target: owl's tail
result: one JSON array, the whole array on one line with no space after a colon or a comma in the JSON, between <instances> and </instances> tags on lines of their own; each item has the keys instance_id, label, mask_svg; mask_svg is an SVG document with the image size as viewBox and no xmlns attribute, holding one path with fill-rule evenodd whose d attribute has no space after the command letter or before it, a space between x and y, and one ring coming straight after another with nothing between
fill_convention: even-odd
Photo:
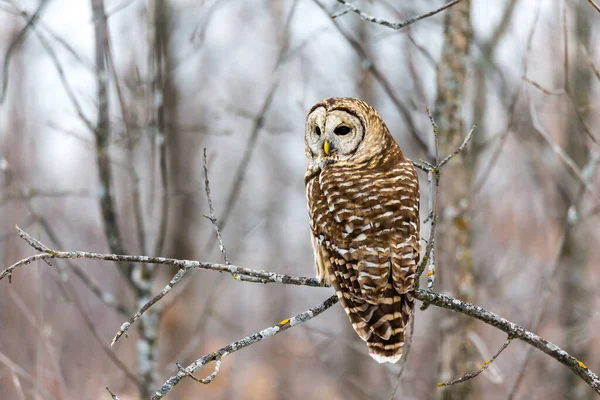
<instances>
[{"instance_id":1,"label":"owl's tail","mask_svg":"<svg viewBox=\"0 0 600 400\"><path fill-rule=\"evenodd\" d=\"M414 299L411 293L399 294L389 282L377 305L358 298L347 292L338 291L338 295L355 331L367 344L370 356L380 363L388 362L395 363L401 359L405 338L414 306Z\"/></svg>"},{"instance_id":2,"label":"owl's tail","mask_svg":"<svg viewBox=\"0 0 600 400\"><path fill-rule=\"evenodd\" d=\"M392 332L389 338L381 337L374 332L366 341L368 347L369 355L379 363L395 363L399 361L403 353L404 345L408 332L409 323L414 307L414 299L411 293L399 294L391 287L385 290L393 292L385 295L384 298L389 298L393 299L392 304L379 304L378 308L384 314L383 318L389 320Z\"/></svg>"}]
</instances>

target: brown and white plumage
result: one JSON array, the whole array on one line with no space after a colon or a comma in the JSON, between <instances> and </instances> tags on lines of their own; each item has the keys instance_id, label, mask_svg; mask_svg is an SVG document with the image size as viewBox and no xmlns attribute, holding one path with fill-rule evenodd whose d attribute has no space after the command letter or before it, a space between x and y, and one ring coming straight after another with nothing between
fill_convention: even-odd
<instances>
[{"instance_id":1,"label":"brown and white plumage","mask_svg":"<svg viewBox=\"0 0 600 400\"><path fill-rule=\"evenodd\" d=\"M313 105L307 116L305 138L305 151L309 163L305 177L309 217L318 279L330 283L334 288L356 332L366 342L371 356L379 362L397 362L401 357L405 334L414 305L411 294L420 252L419 231L419 189L416 171L411 162L405 157L377 112L364 102L351 98L330 98Z\"/></svg>"}]
</instances>

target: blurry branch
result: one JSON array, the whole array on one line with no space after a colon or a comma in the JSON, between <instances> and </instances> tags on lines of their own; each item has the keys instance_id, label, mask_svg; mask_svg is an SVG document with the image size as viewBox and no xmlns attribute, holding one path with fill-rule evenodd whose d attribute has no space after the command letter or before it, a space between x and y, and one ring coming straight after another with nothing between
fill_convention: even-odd
<instances>
[{"instance_id":1,"label":"blurry branch","mask_svg":"<svg viewBox=\"0 0 600 400\"><path fill-rule=\"evenodd\" d=\"M472 373L465 374L465 375L452 381L446 382L441 382L437 384L438 387L442 387L449 386L467 381L476 377L488 368L495 360L508 346L513 339L509 336L508 338L496 353L488 360L486 360L476 372Z\"/></svg>"},{"instance_id":2,"label":"blurry branch","mask_svg":"<svg viewBox=\"0 0 600 400\"><path fill-rule=\"evenodd\" d=\"M581 51L593 72L599 83L600 83L600 69L597 68L594 64L590 56L588 51L585 46L581 45L580 47L580 51Z\"/></svg>"},{"instance_id":3,"label":"blurry branch","mask_svg":"<svg viewBox=\"0 0 600 400\"><path fill-rule=\"evenodd\" d=\"M260 111L253 120L252 129L241 160L233 177L233 183L226 200L225 206L221 220L221 229L224 229L227 223L239 196L244 179L243 178L248 171L248 166L258 142L258 137L264 123L266 115L271 105L277 88L279 83L279 78L275 78L270 87L262 104ZM204 250L206 251L214 246L214 237L207 242Z\"/></svg>"},{"instance_id":4,"label":"blurry branch","mask_svg":"<svg viewBox=\"0 0 600 400\"><path fill-rule=\"evenodd\" d=\"M347 10L341 13L333 15L332 18L337 18L351 11L358 15L361 19L396 30L400 30L412 24L421 20L435 15L453 6L462 1L463 0L454 0L435 10L421 15L410 18L402 22L391 22L366 14L352 4L348 3L344 0L336 0L345 6Z\"/></svg>"},{"instance_id":5,"label":"blurry branch","mask_svg":"<svg viewBox=\"0 0 600 400\"><path fill-rule=\"evenodd\" d=\"M214 352L204 356L198 359L184 369L179 366L179 372L171 377L158 389L154 395L150 397L150 400L157 400L162 398L172 390L174 386L180 382L184 377L188 376L202 367L213 361L217 362L217 368L209 377L202 380L196 380L201 383L210 383L215 377L222 358L226 356L260 341L266 338L280 333L292 327L307 321L317 316L325 311L338 302L337 295L333 295L321 303L291 318L282 320L277 324L248 336L242 339L232 343Z\"/></svg>"},{"instance_id":6,"label":"blurry branch","mask_svg":"<svg viewBox=\"0 0 600 400\"><path fill-rule=\"evenodd\" d=\"M32 376L24 369L17 364L4 354L0 352L0 363L5 365L11 372L17 376L22 378L27 381L31 384L32 389L40 394L46 399L56 399L48 390L42 387L42 383L36 378Z\"/></svg>"},{"instance_id":7,"label":"blurry branch","mask_svg":"<svg viewBox=\"0 0 600 400\"><path fill-rule=\"evenodd\" d=\"M127 168L130 176L131 184L132 199L136 228L140 250L144 254L148 254L145 237L146 233L144 225L144 219L142 213L141 199L139 186L139 177L135 169L134 162L134 150L135 142L134 137L129 125L129 120L124 98L116 69L114 63L112 51L112 46L110 40L110 34L107 30L106 43L106 58L108 66L115 82L115 86L126 134L126 147L129 164Z\"/></svg>"},{"instance_id":8,"label":"blurry branch","mask_svg":"<svg viewBox=\"0 0 600 400\"><path fill-rule=\"evenodd\" d=\"M91 0L94 26L95 53L97 96L98 108L96 125L94 129L96 144L96 159L98 170L98 175L101 188L99 195L99 199L105 235L111 250L115 253L126 253L122 240L118 224L115 205L113 197L114 182L112 177L109 151L110 129L108 94L108 77L105 60L107 53L106 47L108 35L106 18L103 0ZM130 282L133 263L125 263L123 271L128 283Z\"/></svg>"},{"instance_id":9,"label":"blurry branch","mask_svg":"<svg viewBox=\"0 0 600 400\"><path fill-rule=\"evenodd\" d=\"M337 30L350 45L360 59L362 63L368 71L372 73L375 79L382 87L400 114L402 115L408 130L416 141L418 146L430 157L429 146L423 138L419 136L412 120L411 114L401 100L393 90L393 86L387 78L382 73L374 62L368 57L367 53L359 42L344 31L337 20L333 18L332 22ZM312 0L326 15L330 16L330 12L325 7L319 0Z\"/></svg>"},{"instance_id":10,"label":"blurry branch","mask_svg":"<svg viewBox=\"0 0 600 400\"><path fill-rule=\"evenodd\" d=\"M554 90L547 89L537 82L530 79L526 76L524 75L522 79L526 82L530 84L542 92L547 95L556 96L560 96L565 94L566 92L564 89Z\"/></svg>"},{"instance_id":11,"label":"blurry branch","mask_svg":"<svg viewBox=\"0 0 600 400\"><path fill-rule=\"evenodd\" d=\"M147 20L147 36L149 83L148 103L150 112L149 129L150 136L156 149L153 153L158 153L158 165L161 190L161 198L159 224L153 250L154 254L161 254L165 246L170 203L166 145L166 135L165 82L164 69L166 64L163 58L167 56L165 42L169 40L165 32L166 28L165 4L160 1L147 1L148 15Z\"/></svg>"},{"instance_id":12,"label":"blurry branch","mask_svg":"<svg viewBox=\"0 0 600 400\"><path fill-rule=\"evenodd\" d=\"M549 304L548 299L550 282L554 281L561 254L567 242L568 234L568 230L573 229L573 227L578 220L576 210L585 190L585 184L581 183L579 192L567 211L562 230L561 235L558 241L552 263L547 270L543 281L544 285L541 296L538 296L540 301L534 314L534 316L530 325L532 330L536 331L540 325L543 317ZM507 400L512 400L515 396L519 388L525 374L533 349L529 348L526 352L523 360L518 370L517 377L513 383L508 393ZM592 152L589 157L589 159L583 169L582 175L584 182L589 182L596 168L600 162L600 154Z\"/></svg>"},{"instance_id":13,"label":"blurry branch","mask_svg":"<svg viewBox=\"0 0 600 400\"><path fill-rule=\"evenodd\" d=\"M10 62L13 55L19 48L22 44L31 30L41 17L46 6L50 2L47 0L42 0L34 13L27 21L25 26L11 43L4 57L2 76L2 81L0 97L0 104L3 104L6 98L9 79L9 72Z\"/></svg>"},{"instance_id":14,"label":"blurry branch","mask_svg":"<svg viewBox=\"0 0 600 400\"><path fill-rule=\"evenodd\" d=\"M95 67L91 61L86 59L78 52L65 40L59 36L46 24L39 20L34 25L30 25L36 35L40 35L36 30L41 29L54 40L64 47L65 50L75 59L79 62L87 69L95 73ZM31 14L23 8L19 8L17 4L11 2L12 10L2 10L23 18L26 22L30 20Z\"/></svg>"},{"instance_id":15,"label":"blurry branch","mask_svg":"<svg viewBox=\"0 0 600 400\"><path fill-rule=\"evenodd\" d=\"M600 7L596 2L595 4L594 0L588 0L588 1L592 6L593 7L600 13Z\"/></svg>"},{"instance_id":16,"label":"blurry branch","mask_svg":"<svg viewBox=\"0 0 600 400\"><path fill-rule=\"evenodd\" d=\"M552 140L550 136L543 127L537 117L537 113L532 103L530 105L530 113L535 130L539 133L561 160L573 174L582 184L585 189L592 194L597 204L600 204L600 198L588 180L585 179L582 172L572 158L556 143Z\"/></svg>"},{"instance_id":17,"label":"blurry branch","mask_svg":"<svg viewBox=\"0 0 600 400\"><path fill-rule=\"evenodd\" d=\"M511 132L516 121L515 117L518 104L521 96L522 89L520 86L512 97L509 108L509 120L504 130L497 135L497 144L492 155L491 155L483 172L479 174L480 178L474 184L470 195L475 198L489 179L487 179L498 161L508 137ZM525 57L522 64L522 76L527 76L528 70L528 58L531 52L534 34L538 24L541 7L541 0L537 0L536 8L527 41L525 53Z\"/></svg>"},{"instance_id":18,"label":"blurry branch","mask_svg":"<svg viewBox=\"0 0 600 400\"><path fill-rule=\"evenodd\" d=\"M50 36L64 46L68 52L84 65L89 68L89 63L83 60L71 46L38 21L36 25L32 24L28 25L33 31L48 54L57 71L60 80L70 101L75 109L77 114L89 130L93 132L93 125L83 112L82 108L77 99L73 90L70 85L60 62L54 50L48 41L38 29L38 25L45 28L45 29ZM15 7L15 12L27 20L30 21L34 19L35 15L28 19L29 14L25 11ZM4 73L8 74L7 65L4 69ZM5 64L10 56L7 52L7 58L5 58ZM4 91L1 96L5 96L7 91ZM44 0L41 4L45 4L48 0ZM4 100L0 99L0 105Z\"/></svg>"},{"instance_id":19,"label":"blurry branch","mask_svg":"<svg viewBox=\"0 0 600 400\"><path fill-rule=\"evenodd\" d=\"M72 271L91 292L105 305L121 314L128 315L129 311L124 305L119 302L113 294L101 288L100 284L83 270L77 263L68 260L67 264ZM29 210L35 222L39 223L43 230L48 236L49 240L59 247L62 247L60 239L50 223L29 206Z\"/></svg>"},{"instance_id":20,"label":"blurry branch","mask_svg":"<svg viewBox=\"0 0 600 400\"><path fill-rule=\"evenodd\" d=\"M283 37L273 72L273 79L267 92L260 109L253 120L252 129L241 160L233 177L233 183L227 196L221 220L221 229L225 229L227 223L239 196L244 179L244 175L248 172L248 166L257 144L259 135L264 125L266 117L274 98L274 96L279 84L279 70L289 49L291 32L291 28L298 1L294 1L288 14L285 23ZM214 237L211 237L204 250L206 251L214 246Z\"/></svg>"},{"instance_id":21,"label":"blurry branch","mask_svg":"<svg viewBox=\"0 0 600 400\"><path fill-rule=\"evenodd\" d=\"M1 197L0 198L0 207L11 201L27 201L42 198L53 198L57 199L72 198L92 198L94 197L90 190L84 189L60 190L53 190L37 189L26 189L19 193L12 194L8 193Z\"/></svg>"}]
</instances>

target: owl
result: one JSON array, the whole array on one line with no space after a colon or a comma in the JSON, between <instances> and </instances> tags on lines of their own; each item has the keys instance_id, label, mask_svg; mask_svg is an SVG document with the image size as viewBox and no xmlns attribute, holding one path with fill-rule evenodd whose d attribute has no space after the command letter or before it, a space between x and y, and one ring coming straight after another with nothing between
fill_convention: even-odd
<instances>
[{"instance_id":1,"label":"owl","mask_svg":"<svg viewBox=\"0 0 600 400\"><path fill-rule=\"evenodd\" d=\"M394 363L401 359L405 336L414 306L412 293L420 251L419 188L417 173L411 161L406 158L378 113L363 101L352 98L328 98L314 105L308 113L305 128L305 152L308 162L305 181L311 236L315 255L317 279L333 287L357 334L366 342L370 356L380 363Z\"/></svg>"}]
</instances>

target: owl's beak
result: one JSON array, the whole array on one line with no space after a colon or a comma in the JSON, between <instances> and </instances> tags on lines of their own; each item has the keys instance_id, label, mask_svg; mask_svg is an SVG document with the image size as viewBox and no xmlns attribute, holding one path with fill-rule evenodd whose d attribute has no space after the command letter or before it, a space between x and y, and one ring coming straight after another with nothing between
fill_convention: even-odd
<instances>
[{"instance_id":1,"label":"owl's beak","mask_svg":"<svg viewBox=\"0 0 600 400\"><path fill-rule=\"evenodd\" d=\"M330 151L330 145L328 141L326 139L323 144L323 149L326 155L328 155Z\"/></svg>"}]
</instances>

